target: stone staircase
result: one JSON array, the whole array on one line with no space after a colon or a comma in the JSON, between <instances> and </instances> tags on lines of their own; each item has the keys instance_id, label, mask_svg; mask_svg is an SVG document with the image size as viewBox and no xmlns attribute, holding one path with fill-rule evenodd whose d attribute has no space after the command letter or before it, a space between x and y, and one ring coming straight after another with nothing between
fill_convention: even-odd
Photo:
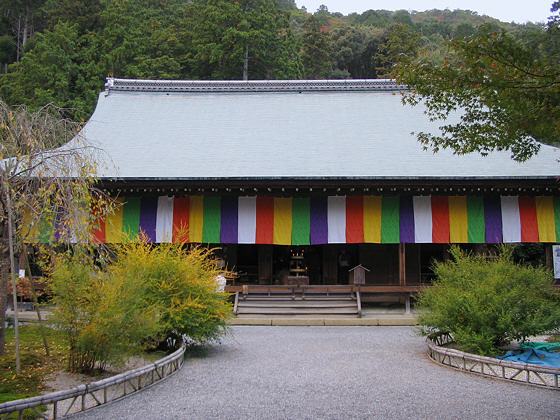
<instances>
[{"instance_id":1,"label":"stone staircase","mask_svg":"<svg viewBox=\"0 0 560 420\"><path fill-rule=\"evenodd\" d=\"M294 288L290 290L263 291L259 292L252 291L246 294L238 293L235 300L234 312L238 318L287 317L301 318L312 317L356 318L361 316L360 296L358 292L345 291L337 292L326 290L311 291Z\"/></svg>"}]
</instances>

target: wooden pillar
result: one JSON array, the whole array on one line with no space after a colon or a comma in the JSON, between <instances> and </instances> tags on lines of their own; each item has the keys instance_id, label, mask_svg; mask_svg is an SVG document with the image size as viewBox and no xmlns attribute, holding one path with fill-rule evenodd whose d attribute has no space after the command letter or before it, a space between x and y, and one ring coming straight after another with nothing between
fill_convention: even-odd
<instances>
[{"instance_id":1,"label":"wooden pillar","mask_svg":"<svg viewBox=\"0 0 560 420\"><path fill-rule=\"evenodd\" d=\"M546 245L545 250L545 263L546 267L552 270L554 269L553 258L552 245Z\"/></svg>"},{"instance_id":2,"label":"wooden pillar","mask_svg":"<svg viewBox=\"0 0 560 420\"><path fill-rule=\"evenodd\" d=\"M273 268L272 264L273 252L273 245L266 244L266 245L261 244L257 246L259 247L258 254L258 264L259 284L272 284Z\"/></svg>"},{"instance_id":3,"label":"wooden pillar","mask_svg":"<svg viewBox=\"0 0 560 420\"><path fill-rule=\"evenodd\" d=\"M405 286L406 284L406 250L405 243L399 243L399 285L401 286Z\"/></svg>"}]
</instances>

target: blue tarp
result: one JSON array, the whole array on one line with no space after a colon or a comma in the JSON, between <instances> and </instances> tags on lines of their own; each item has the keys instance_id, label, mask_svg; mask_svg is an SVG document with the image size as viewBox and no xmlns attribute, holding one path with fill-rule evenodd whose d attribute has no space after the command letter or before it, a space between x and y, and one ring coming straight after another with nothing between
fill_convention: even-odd
<instances>
[{"instance_id":1,"label":"blue tarp","mask_svg":"<svg viewBox=\"0 0 560 420\"><path fill-rule=\"evenodd\" d=\"M504 356L495 356L499 359L522 363L528 363L556 367L560 367L560 352L551 352L531 347L526 347L525 349L508 351Z\"/></svg>"}]
</instances>

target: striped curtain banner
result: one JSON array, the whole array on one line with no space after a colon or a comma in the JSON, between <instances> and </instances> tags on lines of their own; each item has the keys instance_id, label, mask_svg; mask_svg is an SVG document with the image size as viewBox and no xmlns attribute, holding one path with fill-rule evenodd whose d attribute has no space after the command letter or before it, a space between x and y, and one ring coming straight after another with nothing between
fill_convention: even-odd
<instances>
[{"instance_id":1,"label":"striped curtain banner","mask_svg":"<svg viewBox=\"0 0 560 420\"><path fill-rule=\"evenodd\" d=\"M128 240L137 240L141 236L149 242L172 242L300 245L352 243L477 243L560 242L560 197L544 196L340 196L302 198L189 196L184 197L120 197L115 199L119 205L112 214L104 218L98 217L97 229L93 233L93 242L116 243ZM28 242L52 242L56 236L56 217L26 225L34 226L27 230Z\"/></svg>"},{"instance_id":2,"label":"striped curtain banner","mask_svg":"<svg viewBox=\"0 0 560 420\"><path fill-rule=\"evenodd\" d=\"M342 196L332 196L328 198L328 219L328 243L346 243L346 197Z\"/></svg>"},{"instance_id":3,"label":"striped curtain banner","mask_svg":"<svg viewBox=\"0 0 560 420\"><path fill-rule=\"evenodd\" d=\"M382 198L379 196L364 196L363 201L363 215L364 219L363 223L364 229L364 243L381 243L381 228Z\"/></svg>"},{"instance_id":4,"label":"striped curtain banner","mask_svg":"<svg viewBox=\"0 0 560 420\"><path fill-rule=\"evenodd\" d=\"M415 196L413 199L415 238L415 243L432 243L432 238L433 227L432 224L432 216L431 197L427 196Z\"/></svg>"},{"instance_id":5,"label":"striped curtain banner","mask_svg":"<svg viewBox=\"0 0 560 420\"><path fill-rule=\"evenodd\" d=\"M310 221L310 198L292 198L292 233L291 244L298 245L310 245L310 240L311 236L310 229L311 226Z\"/></svg>"},{"instance_id":6,"label":"striped curtain banner","mask_svg":"<svg viewBox=\"0 0 560 420\"><path fill-rule=\"evenodd\" d=\"M238 243L243 244L253 244L256 240L256 217L257 213L256 208L256 197L239 197L238 202Z\"/></svg>"},{"instance_id":7,"label":"striped curtain banner","mask_svg":"<svg viewBox=\"0 0 560 420\"><path fill-rule=\"evenodd\" d=\"M172 241L175 243L189 242L189 237L190 197L178 197L174 199L173 208L173 224Z\"/></svg>"}]
</instances>

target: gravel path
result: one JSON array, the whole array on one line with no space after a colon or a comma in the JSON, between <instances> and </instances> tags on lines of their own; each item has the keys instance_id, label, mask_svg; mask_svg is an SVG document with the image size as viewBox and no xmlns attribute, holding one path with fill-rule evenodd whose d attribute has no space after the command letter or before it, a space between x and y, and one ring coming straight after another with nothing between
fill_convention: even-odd
<instances>
[{"instance_id":1,"label":"gravel path","mask_svg":"<svg viewBox=\"0 0 560 420\"><path fill-rule=\"evenodd\" d=\"M415 335L411 327L239 327L233 327L233 337L214 347L203 357L189 359L181 371L162 383L123 400L74 416L74 419L395 419L560 419L560 393L458 372L435 364L427 358L424 339Z\"/></svg>"}]
</instances>

